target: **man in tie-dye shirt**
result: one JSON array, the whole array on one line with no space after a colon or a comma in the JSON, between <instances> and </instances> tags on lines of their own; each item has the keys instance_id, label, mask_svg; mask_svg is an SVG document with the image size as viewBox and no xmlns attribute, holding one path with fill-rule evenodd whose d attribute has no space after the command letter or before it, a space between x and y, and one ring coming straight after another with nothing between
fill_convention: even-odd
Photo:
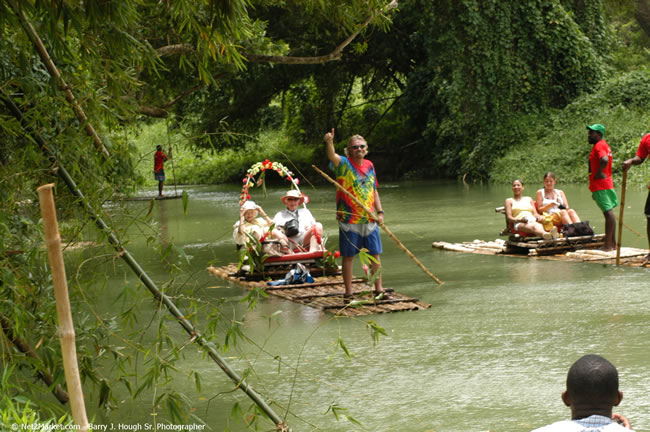
<instances>
[{"instance_id":1,"label":"man in tie-dye shirt","mask_svg":"<svg viewBox=\"0 0 650 432\"><path fill-rule=\"evenodd\" d=\"M340 190L337 190L337 219L339 223L339 246L342 257L342 269L345 287L345 300L352 298L352 282L353 260L361 248L367 248L369 254L376 259L371 265L372 275L377 274L375 281L375 293L385 299L390 298L390 294L384 292L381 276L378 272L381 265L379 255L383 252L377 222L383 223L384 214L379 196L374 165L364 157L368 154L368 144L361 135L354 135L349 139L345 152L346 156L337 155L334 146L334 128L324 136L327 155L330 162L330 167L335 174L336 181L368 208L374 210L377 215L378 221L374 220L361 206Z\"/></svg>"}]
</instances>

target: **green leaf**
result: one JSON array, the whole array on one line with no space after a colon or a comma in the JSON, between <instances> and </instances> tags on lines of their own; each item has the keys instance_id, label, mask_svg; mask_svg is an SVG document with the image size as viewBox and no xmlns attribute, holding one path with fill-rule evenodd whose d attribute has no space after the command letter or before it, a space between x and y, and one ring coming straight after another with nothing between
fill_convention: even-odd
<instances>
[{"instance_id":1,"label":"green leaf","mask_svg":"<svg viewBox=\"0 0 650 432\"><path fill-rule=\"evenodd\" d=\"M388 334L385 330L385 329L378 325L373 321L371 320L366 322L366 325L370 333L373 344L375 344L379 342L380 335L388 336Z\"/></svg>"},{"instance_id":2,"label":"green leaf","mask_svg":"<svg viewBox=\"0 0 650 432\"><path fill-rule=\"evenodd\" d=\"M184 215L187 215L188 208L189 196L186 190L183 190L182 195L182 199L183 211Z\"/></svg>"},{"instance_id":3,"label":"green leaf","mask_svg":"<svg viewBox=\"0 0 650 432\"><path fill-rule=\"evenodd\" d=\"M196 371L193 372L194 377L195 387L200 394L201 391L201 378L200 374Z\"/></svg>"},{"instance_id":4,"label":"green leaf","mask_svg":"<svg viewBox=\"0 0 650 432\"><path fill-rule=\"evenodd\" d=\"M108 387L108 382L104 379L102 379L100 383L98 408L99 407L105 406L105 404L109 401L111 394L111 390L109 386Z\"/></svg>"},{"instance_id":5,"label":"green leaf","mask_svg":"<svg viewBox=\"0 0 650 432\"><path fill-rule=\"evenodd\" d=\"M339 336L337 343L338 341L338 344L348 358L352 358L352 356L345 344L343 339L340 337Z\"/></svg>"}]
</instances>

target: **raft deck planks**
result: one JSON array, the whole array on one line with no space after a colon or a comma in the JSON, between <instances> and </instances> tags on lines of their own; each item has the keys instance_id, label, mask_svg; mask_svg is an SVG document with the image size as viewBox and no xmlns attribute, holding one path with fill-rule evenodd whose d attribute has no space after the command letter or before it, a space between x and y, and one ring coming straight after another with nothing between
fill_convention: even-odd
<instances>
[{"instance_id":1,"label":"raft deck planks","mask_svg":"<svg viewBox=\"0 0 650 432\"><path fill-rule=\"evenodd\" d=\"M498 239L490 242L481 240L475 240L471 242L454 243L440 242L433 242L431 247L446 250L460 252L479 254L500 255L512 257L520 257L559 261L576 262L585 262L605 264L616 264L616 251L606 252L597 250L585 249L569 250L571 251L562 250L564 246L558 246L555 248L549 246L544 250L548 252L557 251L562 252L548 255L538 254L536 250L531 254L513 253L509 250L506 242L502 239ZM648 251L644 249L621 247L621 253L620 264L624 266L633 267L648 267L644 262ZM588 246L594 246L593 242Z\"/></svg>"},{"instance_id":2,"label":"raft deck planks","mask_svg":"<svg viewBox=\"0 0 650 432\"><path fill-rule=\"evenodd\" d=\"M374 300L372 290L363 279L353 279L354 302L349 305L343 304L344 284L340 275L328 275L314 277L313 283L291 285L267 286L264 280L251 281L237 275L237 267L234 263L223 267L208 267L208 271L218 277L232 282L249 289L256 287L264 288L267 293L275 296L340 316L362 316L383 313L429 309L432 305L421 302L416 298L411 298L403 294L387 289L394 297L389 300ZM314 272L309 270L313 277ZM284 276L285 270L280 277Z\"/></svg>"}]
</instances>

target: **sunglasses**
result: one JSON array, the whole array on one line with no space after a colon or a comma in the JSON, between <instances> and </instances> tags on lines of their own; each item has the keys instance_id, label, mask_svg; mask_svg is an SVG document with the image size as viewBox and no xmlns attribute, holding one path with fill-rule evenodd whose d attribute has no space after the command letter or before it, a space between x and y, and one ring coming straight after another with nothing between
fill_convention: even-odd
<instances>
[{"instance_id":1,"label":"sunglasses","mask_svg":"<svg viewBox=\"0 0 650 432\"><path fill-rule=\"evenodd\" d=\"M298 201L299 199L300 198L290 197L285 199L288 201Z\"/></svg>"},{"instance_id":2,"label":"sunglasses","mask_svg":"<svg viewBox=\"0 0 650 432\"><path fill-rule=\"evenodd\" d=\"M354 150L361 149L365 149L366 147L366 145L353 145L349 147Z\"/></svg>"}]
</instances>

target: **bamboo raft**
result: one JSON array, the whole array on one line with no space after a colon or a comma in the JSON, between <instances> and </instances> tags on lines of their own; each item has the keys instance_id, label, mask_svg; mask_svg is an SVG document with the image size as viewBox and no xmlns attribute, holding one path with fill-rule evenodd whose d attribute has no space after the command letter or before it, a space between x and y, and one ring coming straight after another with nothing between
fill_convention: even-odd
<instances>
[{"instance_id":1,"label":"bamboo raft","mask_svg":"<svg viewBox=\"0 0 650 432\"><path fill-rule=\"evenodd\" d=\"M604 246L604 234L599 234L591 236L564 237L553 240L544 240L537 237L528 237L510 236L505 243L507 253L525 253L531 256L546 255L553 255L566 252L589 249L596 249Z\"/></svg>"},{"instance_id":2,"label":"bamboo raft","mask_svg":"<svg viewBox=\"0 0 650 432\"><path fill-rule=\"evenodd\" d=\"M392 294L393 298L375 300L373 296L373 288L368 286L364 279L353 279L353 286L354 301L349 304L344 304L344 284L340 274L323 274L322 269L315 267L310 269L310 273L314 278L314 283L272 286L267 286L266 281L258 278L238 274L236 263L222 267L208 267L208 271L217 277L234 283L248 289L263 288L268 294L339 316L361 316L374 314L428 309L432 305L421 302L416 298L412 298L391 289L385 289ZM286 270L271 270L265 272L265 276L278 279L284 277Z\"/></svg>"},{"instance_id":3,"label":"bamboo raft","mask_svg":"<svg viewBox=\"0 0 650 432\"><path fill-rule=\"evenodd\" d=\"M468 253L533 258L548 260L575 262L585 262L616 265L616 251L606 252L592 249L602 246L602 235L595 235L595 239L600 236L600 241L595 241L581 245L577 243L572 245L571 242L579 237L550 241L536 240L522 243L518 246L513 247L512 242L499 239L492 241L475 240L471 242L454 243L440 242L433 242L431 247L444 250ZM629 267L649 267L644 258L649 252L644 249L621 247L620 264ZM539 248L539 242L543 242L543 247ZM527 246L534 246L529 249L525 253Z\"/></svg>"}]
</instances>

